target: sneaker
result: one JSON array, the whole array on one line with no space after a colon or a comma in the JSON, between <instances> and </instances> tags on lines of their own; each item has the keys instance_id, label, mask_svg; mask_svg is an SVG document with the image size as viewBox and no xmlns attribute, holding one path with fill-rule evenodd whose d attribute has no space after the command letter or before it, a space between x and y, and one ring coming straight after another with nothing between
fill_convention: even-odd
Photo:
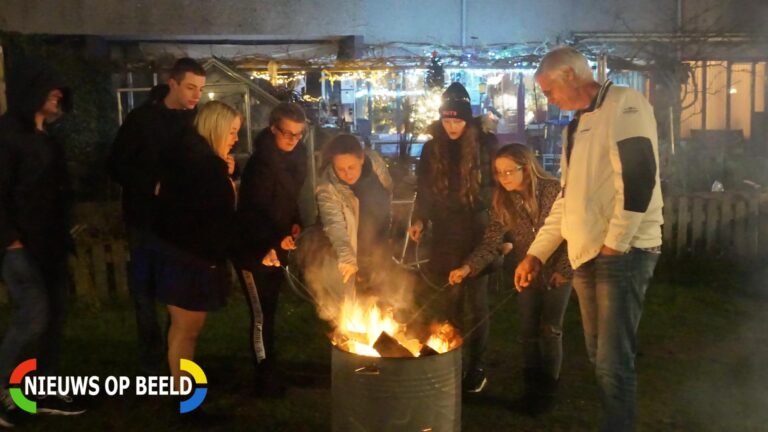
<instances>
[{"instance_id":1,"label":"sneaker","mask_svg":"<svg viewBox=\"0 0 768 432\"><path fill-rule=\"evenodd\" d=\"M57 395L53 396L41 396L37 398L37 413L40 414L60 415L69 416L83 414L86 410L78 406L71 397L63 395Z\"/></svg>"},{"instance_id":2,"label":"sneaker","mask_svg":"<svg viewBox=\"0 0 768 432\"><path fill-rule=\"evenodd\" d=\"M13 428L17 423L17 415L18 411L14 402L13 402L9 392L5 389L0 389L0 427L5 428Z\"/></svg>"},{"instance_id":3,"label":"sneaker","mask_svg":"<svg viewBox=\"0 0 768 432\"><path fill-rule=\"evenodd\" d=\"M463 379L462 386L463 391L467 393L480 393L484 388L487 384L487 379L484 370L480 368L476 368L478 369L473 369L467 372Z\"/></svg>"},{"instance_id":4,"label":"sneaker","mask_svg":"<svg viewBox=\"0 0 768 432\"><path fill-rule=\"evenodd\" d=\"M558 384L558 379L554 378L543 373L538 369L525 369L525 393L518 399L513 404L511 408L527 416L535 418L549 413L553 411L556 403L555 397Z\"/></svg>"},{"instance_id":5,"label":"sneaker","mask_svg":"<svg viewBox=\"0 0 768 432\"><path fill-rule=\"evenodd\" d=\"M259 376L255 381L255 385L253 389L254 396L264 398L281 398L285 397L287 391L287 387L279 376L273 375Z\"/></svg>"},{"instance_id":6,"label":"sneaker","mask_svg":"<svg viewBox=\"0 0 768 432\"><path fill-rule=\"evenodd\" d=\"M12 422L11 416L9 411L5 410L5 408L0 408L0 428L13 428L15 424L16 423Z\"/></svg>"},{"instance_id":7,"label":"sneaker","mask_svg":"<svg viewBox=\"0 0 768 432\"><path fill-rule=\"evenodd\" d=\"M285 397L287 391L287 387L284 382L282 374L274 362L268 361L264 361L256 366L254 387L253 392L256 397L267 398L281 398Z\"/></svg>"}]
</instances>

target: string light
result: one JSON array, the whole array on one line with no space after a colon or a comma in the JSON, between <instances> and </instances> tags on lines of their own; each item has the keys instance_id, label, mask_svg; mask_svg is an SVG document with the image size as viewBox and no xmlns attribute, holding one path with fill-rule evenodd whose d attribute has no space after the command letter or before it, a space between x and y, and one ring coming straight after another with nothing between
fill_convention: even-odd
<instances>
[{"instance_id":1,"label":"string light","mask_svg":"<svg viewBox=\"0 0 768 432\"><path fill-rule=\"evenodd\" d=\"M321 101L322 101L322 97L314 97L308 94L306 94L302 96L302 98L305 102L312 103L317 103Z\"/></svg>"},{"instance_id":2,"label":"string light","mask_svg":"<svg viewBox=\"0 0 768 432\"><path fill-rule=\"evenodd\" d=\"M442 102L441 96L442 90L438 89L427 91L423 92L420 96L415 98L413 102L413 109L410 118L414 125L414 131L417 133L424 133L430 124L439 118L439 108Z\"/></svg>"},{"instance_id":3,"label":"string light","mask_svg":"<svg viewBox=\"0 0 768 432\"><path fill-rule=\"evenodd\" d=\"M306 79L306 72L278 72L274 84L280 86L289 86L293 82ZM269 72L265 71L254 71L250 73L251 79L260 79L272 82L272 77Z\"/></svg>"},{"instance_id":4,"label":"string light","mask_svg":"<svg viewBox=\"0 0 768 432\"><path fill-rule=\"evenodd\" d=\"M343 71L323 70L323 75L321 79L329 81L333 84L335 81L348 80L359 80L369 82L374 82L380 80L391 72L388 68L383 70L357 70Z\"/></svg>"}]
</instances>

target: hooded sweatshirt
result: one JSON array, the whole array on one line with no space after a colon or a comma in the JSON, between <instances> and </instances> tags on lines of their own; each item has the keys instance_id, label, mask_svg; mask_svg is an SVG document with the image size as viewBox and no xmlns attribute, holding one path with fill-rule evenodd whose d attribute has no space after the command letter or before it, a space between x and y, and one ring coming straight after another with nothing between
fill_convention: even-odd
<instances>
[{"instance_id":1,"label":"hooded sweatshirt","mask_svg":"<svg viewBox=\"0 0 768 432\"><path fill-rule=\"evenodd\" d=\"M62 144L46 131L37 130L35 123L35 115L44 105L51 90L60 89L65 97L60 101L62 112L71 111L72 103L71 91L63 83L59 74L44 62L32 58L20 62L8 72L8 112L0 118L0 255L15 241L20 241L28 253L42 266L65 258L72 245L69 229L72 192Z\"/></svg>"}]
</instances>

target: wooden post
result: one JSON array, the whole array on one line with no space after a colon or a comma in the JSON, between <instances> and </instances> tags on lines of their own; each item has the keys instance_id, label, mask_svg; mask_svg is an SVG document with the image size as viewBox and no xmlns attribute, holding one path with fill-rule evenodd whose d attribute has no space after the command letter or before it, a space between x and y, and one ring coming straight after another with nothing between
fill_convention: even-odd
<instances>
[{"instance_id":1,"label":"wooden post","mask_svg":"<svg viewBox=\"0 0 768 432\"><path fill-rule=\"evenodd\" d=\"M760 254L765 255L768 250L768 194L762 192L758 197L759 224L758 225L758 250Z\"/></svg>"},{"instance_id":2,"label":"wooden post","mask_svg":"<svg viewBox=\"0 0 768 432\"><path fill-rule=\"evenodd\" d=\"M707 201L706 214L706 251L709 256L715 253L718 245L717 236L717 230L722 200L720 194L712 197Z\"/></svg>"},{"instance_id":3,"label":"wooden post","mask_svg":"<svg viewBox=\"0 0 768 432\"><path fill-rule=\"evenodd\" d=\"M121 240L115 240L111 242L112 248L112 263L114 271L115 288L118 296L127 298L129 293L128 286L128 276L127 271L128 255L125 242Z\"/></svg>"},{"instance_id":4,"label":"wooden post","mask_svg":"<svg viewBox=\"0 0 768 432\"><path fill-rule=\"evenodd\" d=\"M734 245L738 257L743 258L749 257L748 256L746 235L747 211L747 206L745 201L741 200L736 203L735 209L734 228Z\"/></svg>"},{"instance_id":5,"label":"wooden post","mask_svg":"<svg viewBox=\"0 0 768 432\"><path fill-rule=\"evenodd\" d=\"M704 205L704 199L699 196L693 197L693 203L691 211L692 236L690 243L692 255L697 255L702 249L705 218Z\"/></svg>"},{"instance_id":6,"label":"wooden post","mask_svg":"<svg viewBox=\"0 0 768 432\"><path fill-rule=\"evenodd\" d=\"M719 236L719 242L721 245L723 252L727 253L731 252L733 245L733 218L732 197L730 193L726 193L723 197L721 204L721 214Z\"/></svg>"},{"instance_id":7,"label":"wooden post","mask_svg":"<svg viewBox=\"0 0 768 432\"><path fill-rule=\"evenodd\" d=\"M752 259L758 258L759 248L759 226L760 222L759 203L759 196L754 195L749 198L747 205L748 207L748 215L746 228L747 242L746 246L748 255Z\"/></svg>"},{"instance_id":8,"label":"wooden post","mask_svg":"<svg viewBox=\"0 0 768 432\"><path fill-rule=\"evenodd\" d=\"M99 300L103 300L108 297L109 287L107 272L107 258L104 243L96 243L92 245L91 251L92 261L93 276L95 292Z\"/></svg>"},{"instance_id":9,"label":"wooden post","mask_svg":"<svg viewBox=\"0 0 768 432\"><path fill-rule=\"evenodd\" d=\"M682 195L679 199L678 216L677 233L676 256L679 258L683 257L688 249L687 244L688 228L690 217L688 209L688 197Z\"/></svg>"},{"instance_id":10,"label":"wooden post","mask_svg":"<svg viewBox=\"0 0 768 432\"><path fill-rule=\"evenodd\" d=\"M91 260L87 249L81 244L76 244L76 257L70 258L70 266L74 278L75 286L75 291L78 298L84 300L90 304L98 304L98 299L94 287L92 278L89 270L90 266L89 264Z\"/></svg>"}]
</instances>

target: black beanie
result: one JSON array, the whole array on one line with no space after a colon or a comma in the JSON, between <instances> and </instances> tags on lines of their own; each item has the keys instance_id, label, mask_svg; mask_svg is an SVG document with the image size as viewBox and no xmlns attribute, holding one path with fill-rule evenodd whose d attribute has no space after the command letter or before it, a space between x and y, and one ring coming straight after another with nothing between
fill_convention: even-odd
<instances>
[{"instance_id":1,"label":"black beanie","mask_svg":"<svg viewBox=\"0 0 768 432\"><path fill-rule=\"evenodd\" d=\"M448 87L442 95L442 104L440 108L440 118L456 118L469 122L473 119L469 95L464 86L458 82L454 82Z\"/></svg>"}]
</instances>

